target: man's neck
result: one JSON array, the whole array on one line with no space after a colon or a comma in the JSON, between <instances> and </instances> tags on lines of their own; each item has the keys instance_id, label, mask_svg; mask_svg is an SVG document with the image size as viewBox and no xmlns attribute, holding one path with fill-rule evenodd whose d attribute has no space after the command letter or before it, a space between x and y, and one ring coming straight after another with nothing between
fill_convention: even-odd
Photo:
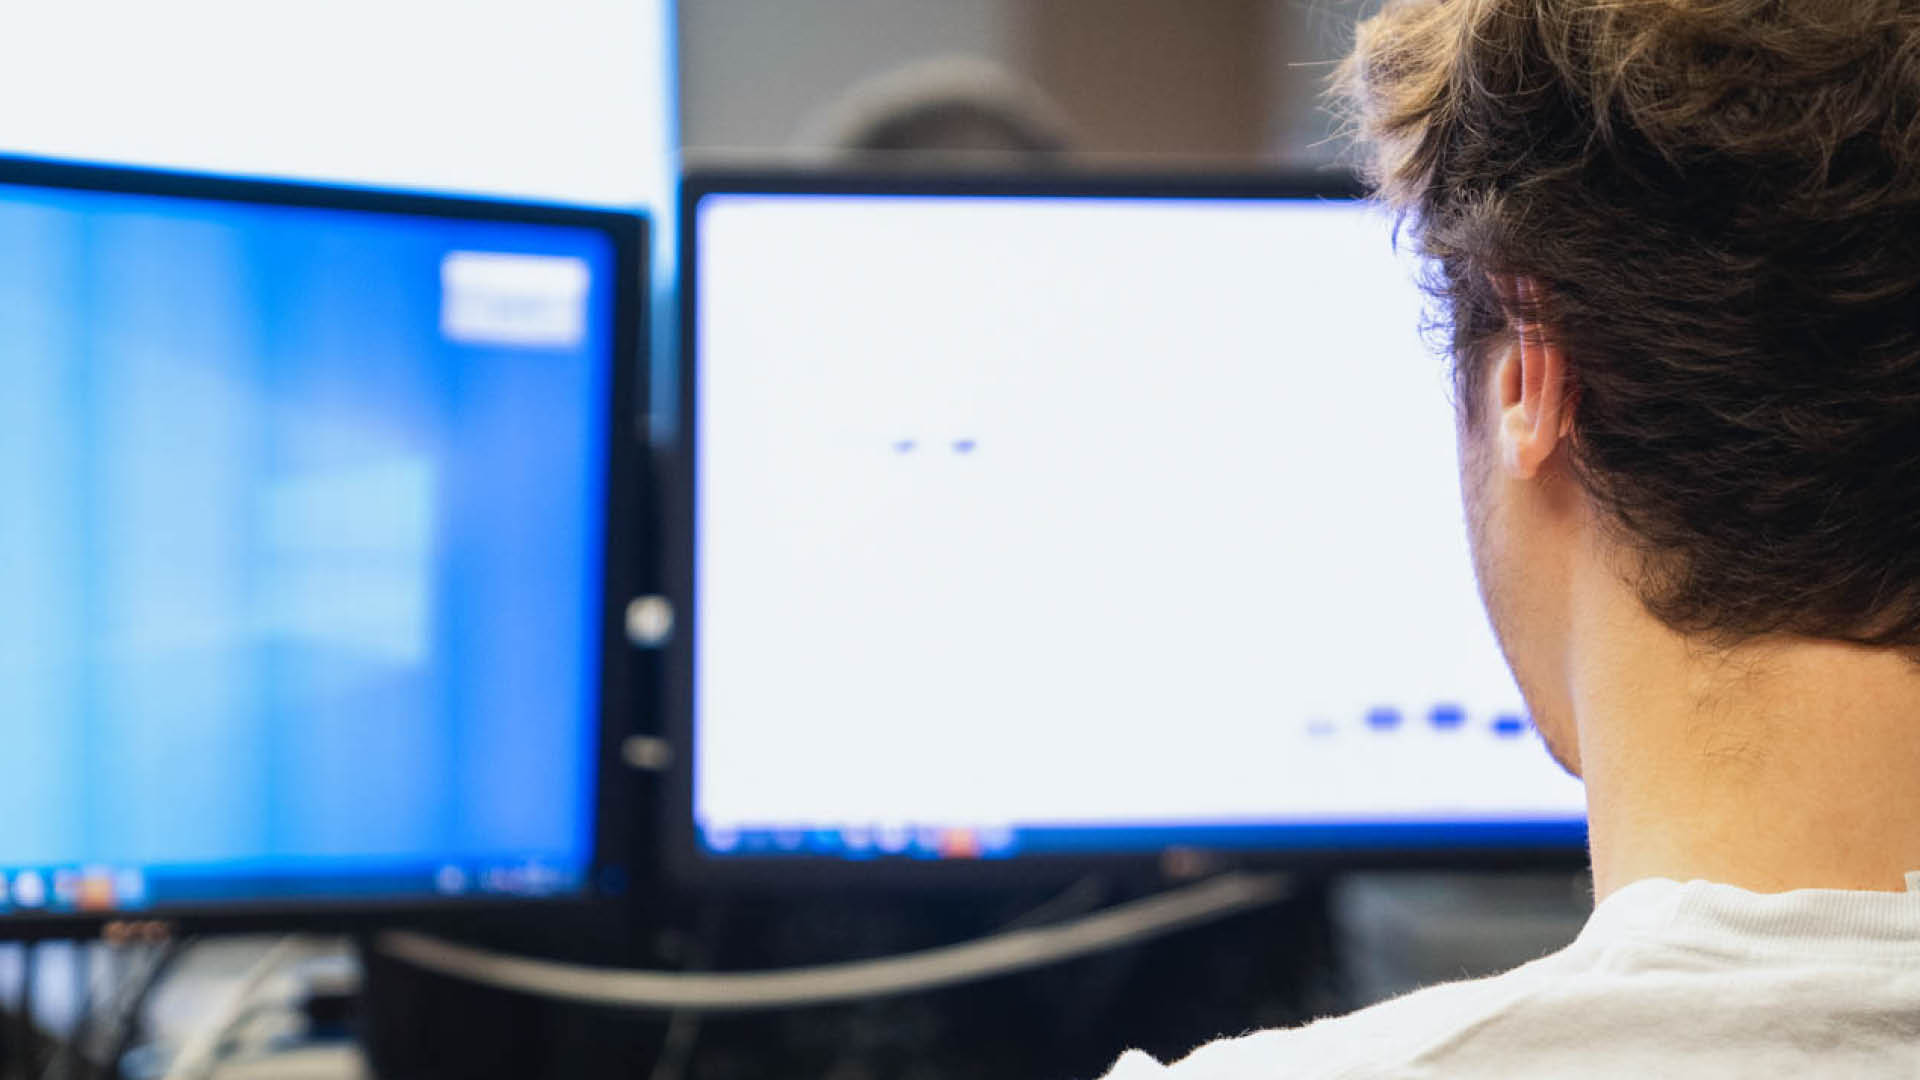
<instances>
[{"instance_id":1,"label":"man's neck","mask_svg":"<svg viewBox=\"0 0 1920 1080\"><path fill-rule=\"evenodd\" d=\"M1608 611L1573 648L1573 696L1582 771L1587 784L1595 885L1600 897L1640 878L1706 879L1768 893L1803 888L1901 890L1905 871L1920 870L1920 666L1894 652L1800 639L1770 640L1716 652L1665 630L1628 598L1633 608Z\"/></svg>"}]
</instances>

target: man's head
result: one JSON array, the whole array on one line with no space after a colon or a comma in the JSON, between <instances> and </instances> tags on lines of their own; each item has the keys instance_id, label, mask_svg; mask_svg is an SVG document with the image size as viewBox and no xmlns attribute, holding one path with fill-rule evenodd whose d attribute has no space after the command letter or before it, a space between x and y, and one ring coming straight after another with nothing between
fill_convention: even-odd
<instances>
[{"instance_id":1,"label":"man's head","mask_svg":"<svg viewBox=\"0 0 1920 1080\"><path fill-rule=\"evenodd\" d=\"M1383 197L1404 214L1452 325L1470 520L1488 609L1543 729L1564 761L1573 760L1564 656L1581 620L1566 577L1598 559L1661 625L1710 649L1787 636L1920 650L1920 0L1399 0L1363 25L1341 80Z\"/></svg>"}]
</instances>

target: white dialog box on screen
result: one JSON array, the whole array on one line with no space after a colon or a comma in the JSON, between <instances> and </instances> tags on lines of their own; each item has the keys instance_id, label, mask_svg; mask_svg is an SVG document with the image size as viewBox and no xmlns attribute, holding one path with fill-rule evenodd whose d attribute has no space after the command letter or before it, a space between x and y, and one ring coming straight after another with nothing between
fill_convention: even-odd
<instances>
[{"instance_id":1,"label":"white dialog box on screen","mask_svg":"<svg viewBox=\"0 0 1920 1080\"><path fill-rule=\"evenodd\" d=\"M441 329L447 340L463 344L544 348L578 348L586 332L590 269L584 261L575 257L456 251L445 256L441 265L442 298Z\"/></svg>"}]
</instances>

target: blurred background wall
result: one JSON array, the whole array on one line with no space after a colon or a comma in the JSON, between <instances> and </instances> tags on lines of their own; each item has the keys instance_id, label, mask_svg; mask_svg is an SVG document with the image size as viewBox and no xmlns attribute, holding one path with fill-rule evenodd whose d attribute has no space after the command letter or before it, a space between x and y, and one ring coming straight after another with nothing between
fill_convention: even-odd
<instances>
[{"instance_id":1,"label":"blurred background wall","mask_svg":"<svg viewBox=\"0 0 1920 1080\"><path fill-rule=\"evenodd\" d=\"M820 150L812 121L862 84L936 58L967 56L989 60L1036 87L1057 105L1071 124L1076 152L1126 159L1175 159L1193 162L1262 162L1300 167L1326 164L1338 155L1331 120L1318 99L1326 72L1348 45L1354 20L1372 1L1338 0L683 0L679 13L680 140L688 152Z\"/></svg>"}]
</instances>

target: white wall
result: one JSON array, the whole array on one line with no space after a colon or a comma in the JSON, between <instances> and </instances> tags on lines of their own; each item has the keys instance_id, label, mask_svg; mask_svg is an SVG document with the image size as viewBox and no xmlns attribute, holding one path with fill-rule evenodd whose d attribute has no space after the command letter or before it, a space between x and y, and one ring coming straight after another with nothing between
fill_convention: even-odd
<instances>
[{"instance_id":1,"label":"white wall","mask_svg":"<svg viewBox=\"0 0 1920 1080\"><path fill-rule=\"evenodd\" d=\"M669 0L52 0L5 5L0 21L0 148L14 152L266 175L506 194L611 204L649 203L667 188L665 151L671 140Z\"/></svg>"}]
</instances>

